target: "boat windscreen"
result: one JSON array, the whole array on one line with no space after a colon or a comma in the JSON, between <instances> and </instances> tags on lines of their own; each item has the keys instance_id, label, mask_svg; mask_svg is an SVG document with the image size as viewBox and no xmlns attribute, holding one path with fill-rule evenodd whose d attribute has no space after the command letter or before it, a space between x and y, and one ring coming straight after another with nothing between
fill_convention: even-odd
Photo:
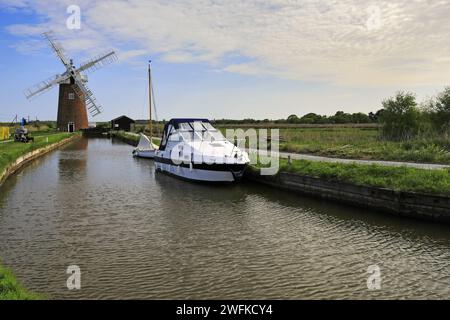
<instances>
[{"instance_id":1,"label":"boat windscreen","mask_svg":"<svg viewBox=\"0 0 450 320\"><path fill-rule=\"evenodd\" d=\"M212 126L211 123L207 122L202 122L202 124L206 130L212 130L217 131L217 129Z\"/></svg>"},{"instance_id":2,"label":"boat windscreen","mask_svg":"<svg viewBox=\"0 0 450 320\"><path fill-rule=\"evenodd\" d=\"M185 141L222 141L226 140L220 131L214 128L210 123L198 121L191 122L184 122L178 123L178 129L171 132L169 140L174 141L178 141L181 137Z\"/></svg>"},{"instance_id":3,"label":"boat windscreen","mask_svg":"<svg viewBox=\"0 0 450 320\"><path fill-rule=\"evenodd\" d=\"M187 122L185 123L179 123L178 126L179 130L186 131L192 131L193 129L189 123Z\"/></svg>"}]
</instances>

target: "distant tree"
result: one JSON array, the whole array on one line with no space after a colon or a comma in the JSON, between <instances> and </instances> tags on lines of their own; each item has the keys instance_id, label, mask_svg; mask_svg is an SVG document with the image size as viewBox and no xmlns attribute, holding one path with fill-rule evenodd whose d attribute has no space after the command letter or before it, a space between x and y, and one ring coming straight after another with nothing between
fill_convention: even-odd
<instances>
[{"instance_id":1,"label":"distant tree","mask_svg":"<svg viewBox=\"0 0 450 320\"><path fill-rule=\"evenodd\" d=\"M407 140L413 138L420 132L421 122L421 115L417 107L416 99L414 94L400 91L395 96L385 100L382 103L384 111L380 114L380 121L382 125L382 134L385 139L398 140Z\"/></svg>"},{"instance_id":2,"label":"distant tree","mask_svg":"<svg viewBox=\"0 0 450 320\"><path fill-rule=\"evenodd\" d=\"M341 124L348 123L352 123L352 120L351 115L342 111L337 111L335 115L329 118L331 123Z\"/></svg>"},{"instance_id":3,"label":"distant tree","mask_svg":"<svg viewBox=\"0 0 450 320\"><path fill-rule=\"evenodd\" d=\"M314 113L309 113L300 118L300 123L307 124L315 124L320 123L322 116L318 115Z\"/></svg>"},{"instance_id":4,"label":"distant tree","mask_svg":"<svg viewBox=\"0 0 450 320\"><path fill-rule=\"evenodd\" d=\"M355 113L351 115L352 123L370 123L371 121L368 115L360 112L359 113Z\"/></svg>"},{"instance_id":5,"label":"distant tree","mask_svg":"<svg viewBox=\"0 0 450 320\"><path fill-rule=\"evenodd\" d=\"M371 112L370 111L368 115L370 122L377 123L379 120L380 116L384 111L384 109L379 109L381 110L376 111L376 113Z\"/></svg>"},{"instance_id":6,"label":"distant tree","mask_svg":"<svg viewBox=\"0 0 450 320\"><path fill-rule=\"evenodd\" d=\"M291 115L287 118L287 122L290 123L294 124L295 123L299 123L299 119L297 115L293 114Z\"/></svg>"},{"instance_id":7,"label":"distant tree","mask_svg":"<svg viewBox=\"0 0 450 320\"><path fill-rule=\"evenodd\" d=\"M443 132L449 133L450 129L450 87L446 87L437 97L434 106L434 112L433 121L438 131Z\"/></svg>"}]
</instances>

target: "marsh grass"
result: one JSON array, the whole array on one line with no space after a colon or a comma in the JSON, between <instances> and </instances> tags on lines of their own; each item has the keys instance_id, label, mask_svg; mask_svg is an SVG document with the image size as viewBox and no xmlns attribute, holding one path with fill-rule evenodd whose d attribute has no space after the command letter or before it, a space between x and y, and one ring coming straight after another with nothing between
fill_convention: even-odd
<instances>
[{"instance_id":1,"label":"marsh grass","mask_svg":"<svg viewBox=\"0 0 450 320\"><path fill-rule=\"evenodd\" d=\"M44 299L41 295L34 293L30 292L23 287L14 276L10 270L0 265L0 300L35 300Z\"/></svg>"}]
</instances>

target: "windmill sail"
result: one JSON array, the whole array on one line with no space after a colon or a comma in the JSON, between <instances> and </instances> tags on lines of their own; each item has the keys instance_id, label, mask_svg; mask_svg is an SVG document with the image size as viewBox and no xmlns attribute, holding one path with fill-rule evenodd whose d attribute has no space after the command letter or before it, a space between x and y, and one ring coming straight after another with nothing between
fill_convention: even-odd
<instances>
[{"instance_id":1,"label":"windmill sail","mask_svg":"<svg viewBox=\"0 0 450 320\"><path fill-rule=\"evenodd\" d=\"M53 34L50 32L45 32L43 34L49 42L51 46L58 58L59 58L66 68L71 68L70 59L67 58L65 53L61 45L53 38Z\"/></svg>"},{"instance_id":2,"label":"windmill sail","mask_svg":"<svg viewBox=\"0 0 450 320\"><path fill-rule=\"evenodd\" d=\"M62 75L56 75L48 79L43 81L32 87L26 90L24 93L27 99L30 99L47 91L53 87L53 86L65 81L69 79L69 77L66 73Z\"/></svg>"},{"instance_id":3,"label":"windmill sail","mask_svg":"<svg viewBox=\"0 0 450 320\"><path fill-rule=\"evenodd\" d=\"M76 77L74 79L76 86L74 86L74 90L77 95L82 99L84 99L86 103L86 107L91 115L91 116L95 117L96 116L102 112L102 108L101 106L97 104L96 100L90 89L83 82L80 78Z\"/></svg>"},{"instance_id":4,"label":"windmill sail","mask_svg":"<svg viewBox=\"0 0 450 320\"><path fill-rule=\"evenodd\" d=\"M84 63L78 68L78 72L92 72L102 67L117 61L117 57L114 51L110 51L110 52L103 54L99 55L88 61Z\"/></svg>"}]
</instances>

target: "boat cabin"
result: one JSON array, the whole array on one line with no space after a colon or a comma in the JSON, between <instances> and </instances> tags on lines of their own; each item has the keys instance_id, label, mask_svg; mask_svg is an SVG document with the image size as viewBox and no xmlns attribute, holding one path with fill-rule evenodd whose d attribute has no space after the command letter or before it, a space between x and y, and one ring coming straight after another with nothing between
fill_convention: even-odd
<instances>
[{"instance_id":1,"label":"boat cabin","mask_svg":"<svg viewBox=\"0 0 450 320\"><path fill-rule=\"evenodd\" d=\"M206 140L211 142L218 141L225 141L226 139L218 129L214 128L208 119L192 118L177 118L171 120L165 124L161 144L159 150L164 150L169 141L176 142L184 141L185 142L202 141Z\"/></svg>"}]
</instances>

